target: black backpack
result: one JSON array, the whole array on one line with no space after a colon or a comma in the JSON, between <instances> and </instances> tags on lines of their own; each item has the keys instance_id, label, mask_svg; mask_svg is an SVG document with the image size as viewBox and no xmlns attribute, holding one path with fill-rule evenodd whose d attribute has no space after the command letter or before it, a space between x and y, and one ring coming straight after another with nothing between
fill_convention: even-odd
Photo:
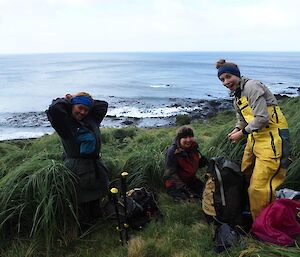
<instances>
[{"instance_id":1,"label":"black backpack","mask_svg":"<svg viewBox=\"0 0 300 257\"><path fill-rule=\"evenodd\" d=\"M126 218L130 228L135 229L140 229L144 227L148 223L152 220L162 220L163 216L159 208L156 195L152 192L147 190L147 189L143 187L141 188L135 188L127 192L126 195L127 211ZM117 216L115 208L113 201L109 201L104 208L104 217L108 219L116 220ZM123 224L125 221L124 202L123 197L119 196L117 204L120 220Z\"/></svg>"},{"instance_id":2,"label":"black backpack","mask_svg":"<svg viewBox=\"0 0 300 257\"><path fill-rule=\"evenodd\" d=\"M209 220L213 220L220 224L226 223L233 227L237 225L243 226L242 210L244 194L243 177L240 169L240 165L237 163L224 157L216 157L209 160L207 178L203 194L202 204L202 208Z\"/></svg>"}]
</instances>

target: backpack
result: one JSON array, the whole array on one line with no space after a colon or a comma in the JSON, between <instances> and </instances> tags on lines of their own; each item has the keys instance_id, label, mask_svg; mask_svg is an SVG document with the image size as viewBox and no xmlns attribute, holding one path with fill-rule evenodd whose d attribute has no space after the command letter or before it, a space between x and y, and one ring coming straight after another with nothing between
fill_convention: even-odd
<instances>
[{"instance_id":1,"label":"backpack","mask_svg":"<svg viewBox=\"0 0 300 257\"><path fill-rule=\"evenodd\" d=\"M202 198L202 208L209 221L215 220L219 224L227 223L232 227L238 225L243 226L242 211L242 201L244 196L243 187L243 177L239 165L235 162L224 157L216 157L209 160L208 168L207 178Z\"/></svg>"},{"instance_id":2,"label":"backpack","mask_svg":"<svg viewBox=\"0 0 300 257\"><path fill-rule=\"evenodd\" d=\"M130 228L135 229L141 229L148 223L152 220L161 220L163 217L162 213L159 208L156 196L153 192L147 190L147 189L143 187L141 188L135 188L127 192L126 193L126 199L127 209L126 218ZM117 216L115 208L113 201L109 201L104 208L104 217L108 219L117 220ZM123 197L119 196L117 204L120 220L123 224L125 222L124 201Z\"/></svg>"},{"instance_id":3,"label":"backpack","mask_svg":"<svg viewBox=\"0 0 300 257\"><path fill-rule=\"evenodd\" d=\"M229 248L229 247L238 245L240 240L240 237L238 233L227 224L225 223L216 228L214 242L215 240L215 244L214 251L217 253L221 253Z\"/></svg>"}]
</instances>

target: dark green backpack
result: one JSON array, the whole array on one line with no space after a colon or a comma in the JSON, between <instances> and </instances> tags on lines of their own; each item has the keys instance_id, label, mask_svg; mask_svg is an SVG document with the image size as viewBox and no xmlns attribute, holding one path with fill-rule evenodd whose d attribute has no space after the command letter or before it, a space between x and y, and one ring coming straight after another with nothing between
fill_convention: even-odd
<instances>
[{"instance_id":1,"label":"dark green backpack","mask_svg":"<svg viewBox=\"0 0 300 257\"><path fill-rule=\"evenodd\" d=\"M220 223L226 223L233 227L237 225L243 225L242 212L242 208L244 195L243 178L239 164L224 157L218 157L210 159L207 171L207 179L203 194L202 207L205 214L210 218Z\"/></svg>"}]
</instances>

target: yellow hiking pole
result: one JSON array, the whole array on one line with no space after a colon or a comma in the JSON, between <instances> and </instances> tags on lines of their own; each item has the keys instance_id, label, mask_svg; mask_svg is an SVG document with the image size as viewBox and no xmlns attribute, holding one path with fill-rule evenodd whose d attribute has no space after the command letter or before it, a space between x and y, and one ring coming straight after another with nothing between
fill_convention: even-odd
<instances>
[{"instance_id":1,"label":"yellow hiking pole","mask_svg":"<svg viewBox=\"0 0 300 257\"><path fill-rule=\"evenodd\" d=\"M115 210L117 218L117 225L116 229L118 232L119 230L120 240L122 244L123 247L123 241L122 230L123 230L121 225L120 214L119 216L118 201L118 189L116 188L111 188L110 192L112 193L112 197L115 208Z\"/></svg>"},{"instance_id":2,"label":"yellow hiking pole","mask_svg":"<svg viewBox=\"0 0 300 257\"><path fill-rule=\"evenodd\" d=\"M129 225L127 221L127 199L126 195L127 189L127 182L126 177L127 179L128 173L126 172L122 172L121 175L121 179L122 195L124 203L124 220L123 227L125 231L125 236L126 242L127 244L129 239L128 235L128 231Z\"/></svg>"}]
</instances>

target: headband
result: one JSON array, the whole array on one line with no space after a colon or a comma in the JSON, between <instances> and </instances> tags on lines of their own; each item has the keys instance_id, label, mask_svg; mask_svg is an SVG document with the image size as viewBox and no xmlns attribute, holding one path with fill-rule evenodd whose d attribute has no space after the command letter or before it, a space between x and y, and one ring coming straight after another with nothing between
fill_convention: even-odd
<instances>
[{"instance_id":1,"label":"headband","mask_svg":"<svg viewBox=\"0 0 300 257\"><path fill-rule=\"evenodd\" d=\"M90 97L86 96L76 96L71 98L71 103L72 105L81 104L87 106L89 108L91 108L93 105L93 101Z\"/></svg>"}]
</instances>

